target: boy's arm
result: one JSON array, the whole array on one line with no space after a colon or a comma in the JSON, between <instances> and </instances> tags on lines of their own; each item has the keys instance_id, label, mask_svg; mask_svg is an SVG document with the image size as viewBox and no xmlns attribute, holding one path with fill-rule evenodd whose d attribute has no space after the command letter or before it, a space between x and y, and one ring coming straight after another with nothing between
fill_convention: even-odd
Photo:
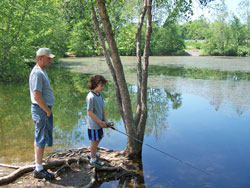
<instances>
[{"instance_id":1,"label":"boy's arm","mask_svg":"<svg viewBox=\"0 0 250 188\"><path fill-rule=\"evenodd\" d=\"M100 120L101 119L98 119L96 115L90 110L88 110L88 115L96 122L103 128L107 128L107 126L105 122Z\"/></svg>"},{"instance_id":2,"label":"boy's arm","mask_svg":"<svg viewBox=\"0 0 250 188\"><path fill-rule=\"evenodd\" d=\"M105 111L104 109L104 121L107 122L108 122Z\"/></svg>"}]
</instances>

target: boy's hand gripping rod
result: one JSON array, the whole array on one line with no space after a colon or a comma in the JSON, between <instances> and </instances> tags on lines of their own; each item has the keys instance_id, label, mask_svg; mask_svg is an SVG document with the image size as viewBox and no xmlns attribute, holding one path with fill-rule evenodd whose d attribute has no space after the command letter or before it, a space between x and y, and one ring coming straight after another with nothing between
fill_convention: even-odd
<instances>
[{"instance_id":1,"label":"boy's hand gripping rod","mask_svg":"<svg viewBox=\"0 0 250 188\"><path fill-rule=\"evenodd\" d=\"M205 171L194 166L179 159L175 157L174 156L167 153L150 145L132 136L120 131L114 127L114 123L112 122L107 122L106 124L108 128L110 128L122 134L126 135L126 136L135 140L157 151L158 151L171 158L174 159L183 164L199 171L206 174L207 175L211 175L211 174Z\"/></svg>"}]
</instances>

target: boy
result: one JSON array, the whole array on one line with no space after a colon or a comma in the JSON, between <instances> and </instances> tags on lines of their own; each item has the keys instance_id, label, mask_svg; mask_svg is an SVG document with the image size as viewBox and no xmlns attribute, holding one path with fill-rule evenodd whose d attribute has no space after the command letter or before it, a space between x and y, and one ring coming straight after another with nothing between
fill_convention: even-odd
<instances>
[{"instance_id":1,"label":"boy","mask_svg":"<svg viewBox=\"0 0 250 188\"><path fill-rule=\"evenodd\" d=\"M90 141L91 139L90 152L91 150L90 161L90 165L93 166L98 165L103 167L104 163L98 160L98 156L96 154L98 145L103 137L103 128L107 128L107 120L104 108L104 103L103 98L101 92L103 90L104 86L107 82L107 81L103 76L99 75L96 75L92 76L89 82L88 87L90 90L86 98L87 109L87 113L88 135Z\"/></svg>"}]
</instances>

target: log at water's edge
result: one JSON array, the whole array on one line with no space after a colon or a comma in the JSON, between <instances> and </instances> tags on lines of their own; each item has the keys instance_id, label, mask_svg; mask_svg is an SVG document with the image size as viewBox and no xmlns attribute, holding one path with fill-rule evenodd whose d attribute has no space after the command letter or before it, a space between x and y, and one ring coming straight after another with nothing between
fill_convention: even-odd
<instances>
[{"instance_id":1,"label":"log at water's edge","mask_svg":"<svg viewBox=\"0 0 250 188\"><path fill-rule=\"evenodd\" d=\"M29 172L33 171L35 167L35 165L27 165L23 167L21 167L19 168L10 174L6 176L2 177L0 177L0 185L6 184L11 182L15 180L22 175ZM49 169L54 167L59 166L66 164L70 164L78 161L87 163L87 159L80 157L82 158L77 159L77 158L62 159L60 160L50 161L44 165L45 170L46 169ZM5 166L7 166L6 164Z\"/></svg>"},{"instance_id":2,"label":"log at water's edge","mask_svg":"<svg viewBox=\"0 0 250 188\"><path fill-rule=\"evenodd\" d=\"M6 184L11 182L18 178L20 176L24 174L25 173L30 172L34 169L35 165L29 165L27 166L21 167L10 174L6 176L0 178L0 185Z\"/></svg>"},{"instance_id":3,"label":"log at water's edge","mask_svg":"<svg viewBox=\"0 0 250 188\"><path fill-rule=\"evenodd\" d=\"M19 169L20 167L21 166L16 166L5 164L0 163L0 167L2 167L14 169Z\"/></svg>"}]
</instances>

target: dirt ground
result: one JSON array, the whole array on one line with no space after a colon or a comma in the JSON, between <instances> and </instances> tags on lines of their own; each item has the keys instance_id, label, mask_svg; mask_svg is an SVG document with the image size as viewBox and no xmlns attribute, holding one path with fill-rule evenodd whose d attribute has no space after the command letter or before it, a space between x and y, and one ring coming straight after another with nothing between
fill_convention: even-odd
<instances>
[{"instance_id":1,"label":"dirt ground","mask_svg":"<svg viewBox=\"0 0 250 188\"><path fill-rule=\"evenodd\" d=\"M71 170L67 170L54 180L50 181L35 179L33 176L33 172L30 172L24 175L13 182L13 183L2 185L2 187L11 188L21 187L30 188L39 188L44 187L59 188L66 187L70 188L77 187L83 187L89 183L92 172L91 168L87 165L82 165L80 169L76 168L75 167L74 171ZM8 171L8 169L5 168L5 171ZM52 173L54 171L48 170Z\"/></svg>"},{"instance_id":2,"label":"dirt ground","mask_svg":"<svg viewBox=\"0 0 250 188\"><path fill-rule=\"evenodd\" d=\"M101 182L105 182L105 179L110 179L110 178L115 180L121 178L125 174L130 174L130 172L125 169L129 162L120 152L112 150L108 150L104 148L99 148L98 152L101 156L100 160L101 160L105 163L104 167L97 169L90 166L86 155L90 153L88 148L80 148L78 149L72 150L62 153L55 153L51 156L47 157L45 161L52 162L63 160L80 159L81 157L81 162L71 162L65 165L60 166L50 167L48 171L56 174L56 180L47 181L44 179L40 180L33 177L33 171L24 174L11 183L5 184L0 187L13 188L19 187L32 188L41 188L45 187L56 188L60 188L65 187L69 188L78 187L97 187ZM15 169L4 167L0 167L0 184L1 182L1 178L15 171ZM26 164L12 164L18 166L26 166L31 164L24 163ZM96 177L95 183L91 184L89 183L93 182L93 177Z\"/></svg>"}]
</instances>

